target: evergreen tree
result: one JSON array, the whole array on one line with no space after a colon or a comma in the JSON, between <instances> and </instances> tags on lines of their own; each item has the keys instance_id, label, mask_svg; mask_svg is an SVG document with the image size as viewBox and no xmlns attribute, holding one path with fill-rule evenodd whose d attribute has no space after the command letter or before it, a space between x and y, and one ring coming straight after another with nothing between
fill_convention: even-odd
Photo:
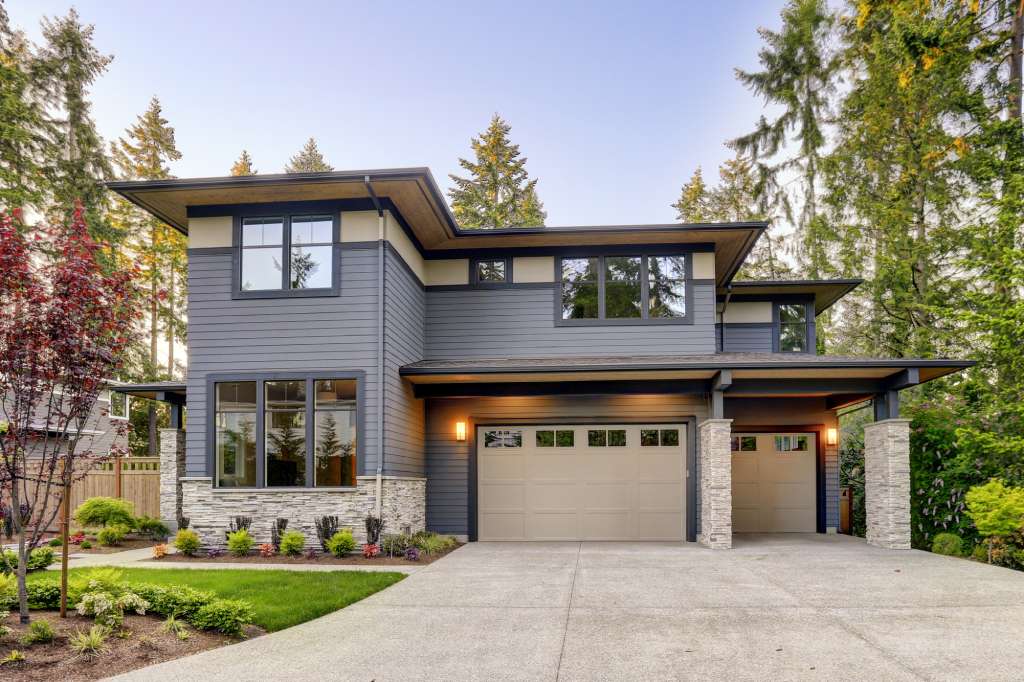
<instances>
[{"instance_id":1,"label":"evergreen tree","mask_svg":"<svg viewBox=\"0 0 1024 682\"><path fill-rule=\"evenodd\" d=\"M257 173L253 166L253 161L247 150L243 149L239 158L232 166L230 170L230 176L247 176L256 175Z\"/></svg>"},{"instance_id":2,"label":"evergreen tree","mask_svg":"<svg viewBox=\"0 0 1024 682\"><path fill-rule=\"evenodd\" d=\"M783 27L780 33L763 28L759 32L765 45L758 54L762 71L750 72L737 69L737 77L765 102L782 108L780 115L770 122L762 115L754 132L734 140L737 150L749 155L757 169L756 193L761 201L782 208L787 216L791 215L790 200L778 182L781 173L795 171L799 173L802 187L801 207L796 221L798 258L808 276L820 279L830 268L828 223L820 217L817 194L822 153L826 143L824 127L839 68L839 56L831 53L828 47L833 30L834 18L824 0L789 0L782 12ZM782 159L774 158L784 151L790 135L794 136L798 147L794 154Z\"/></svg>"},{"instance_id":3,"label":"evergreen tree","mask_svg":"<svg viewBox=\"0 0 1024 682\"><path fill-rule=\"evenodd\" d=\"M23 208L41 208L44 197L43 165L47 151L48 138L51 134L38 90L36 58L31 46L22 32L11 28L5 8L0 3L0 212Z\"/></svg>"},{"instance_id":4,"label":"evergreen tree","mask_svg":"<svg viewBox=\"0 0 1024 682\"><path fill-rule=\"evenodd\" d=\"M81 201L85 209L85 218L93 234L106 241L117 242L124 236L111 229L107 217L107 194L102 182L112 177L112 168L90 113L89 90L94 81L105 72L112 57L101 54L93 44L93 26L82 24L76 10L71 9L65 17L42 20L42 33L46 43L40 54L40 75L49 95L51 107L57 112L54 130L53 158L47 163L52 218L66 222L71 219L76 201Z\"/></svg>"},{"instance_id":5,"label":"evergreen tree","mask_svg":"<svg viewBox=\"0 0 1024 682\"><path fill-rule=\"evenodd\" d=\"M310 137L300 151L291 158L285 169L285 173L297 173L328 172L334 170L325 160L317 145L315 138ZM243 157L246 156L243 152Z\"/></svg>"},{"instance_id":6,"label":"evergreen tree","mask_svg":"<svg viewBox=\"0 0 1024 682\"><path fill-rule=\"evenodd\" d=\"M711 221L711 210L709 206L709 192L702 175L702 169L698 166L689 180L682 188L680 198L671 206L677 210L677 220L684 223L701 223Z\"/></svg>"},{"instance_id":7,"label":"evergreen tree","mask_svg":"<svg viewBox=\"0 0 1024 682\"><path fill-rule=\"evenodd\" d=\"M113 214L115 224L131 235L128 247L141 271L140 284L145 288L148 317L147 352L140 347L135 354L138 363L132 369L133 379L140 381L172 379L176 377L175 346L184 335L185 319L186 244L181 234L158 219L118 198ZM159 100L153 96L147 109L112 147L113 156L123 179L140 180L158 180L172 177L168 163L182 157L176 147L174 130L163 116ZM155 454L158 417L155 405L150 402L147 418L150 436L150 454ZM161 334L167 346L167 363L161 363L159 353Z\"/></svg>"},{"instance_id":8,"label":"evergreen tree","mask_svg":"<svg viewBox=\"0 0 1024 682\"><path fill-rule=\"evenodd\" d=\"M475 158L471 161L460 157L459 164L470 176L466 178L449 175L454 185L448 192L455 218L462 227L491 228L518 226L543 226L546 215L536 192L537 179L530 180L525 166L527 159L520 156L519 146L511 143L509 136L511 126L495 114L486 130L477 138L470 139Z\"/></svg>"}]
</instances>

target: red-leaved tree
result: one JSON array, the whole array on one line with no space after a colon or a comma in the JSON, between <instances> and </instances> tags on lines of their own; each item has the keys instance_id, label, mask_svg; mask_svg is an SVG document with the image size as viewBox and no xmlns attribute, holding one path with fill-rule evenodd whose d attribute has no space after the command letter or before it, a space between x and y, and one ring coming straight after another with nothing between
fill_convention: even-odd
<instances>
[{"instance_id":1,"label":"red-leaved tree","mask_svg":"<svg viewBox=\"0 0 1024 682\"><path fill-rule=\"evenodd\" d=\"M26 575L28 555L54 521L69 483L84 476L94 465L120 452L92 452L90 434L101 413L93 408L108 379L115 375L122 354L133 338L136 316L134 271L104 267L102 257L106 246L91 239L81 209L79 205L70 224L47 228L22 226L16 216L0 216L0 438L0 490L7 501L17 543L17 566L6 566L16 571L21 621L28 622ZM14 563L5 555L4 563Z\"/></svg>"}]
</instances>

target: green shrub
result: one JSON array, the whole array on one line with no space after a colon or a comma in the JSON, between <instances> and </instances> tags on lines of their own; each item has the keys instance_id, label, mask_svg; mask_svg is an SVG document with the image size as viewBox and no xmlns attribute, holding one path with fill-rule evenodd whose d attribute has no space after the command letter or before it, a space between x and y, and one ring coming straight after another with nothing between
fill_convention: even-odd
<instances>
[{"instance_id":1,"label":"green shrub","mask_svg":"<svg viewBox=\"0 0 1024 682\"><path fill-rule=\"evenodd\" d=\"M232 600L218 599L200 608L191 620L193 626L206 630L215 630L229 635L238 636L242 635L242 627L255 621L255 611L249 603L241 600Z\"/></svg>"},{"instance_id":2,"label":"green shrub","mask_svg":"<svg viewBox=\"0 0 1024 682\"><path fill-rule=\"evenodd\" d=\"M135 527L139 533L145 535L154 540L164 540L169 536L170 532L168 528L161 520L143 515L135 520Z\"/></svg>"},{"instance_id":3,"label":"green shrub","mask_svg":"<svg viewBox=\"0 0 1024 682\"><path fill-rule=\"evenodd\" d=\"M978 561L987 562L988 560L988 550L984 544L975 545L971 553L972 558Z\"/></svg>"},{"instance_id":4,"label":"green shrub","mask_svg":"<svg viewBox=\"0 0 1024 682\"><path fill-rule=\"evenodd\" d=\"M55 635L51 624L46 620L35 620L30 623L28 631L21 639L22 644L28 646L35 644L49 643L53 641Z\"/></svg>"},{"instance_id":5,"label":"green shrub","mask_svg":"<svg viewBox=\"0 0 1024 682\"><path fill-rule=\"evenodd\" d=\"M130 528L134 525L133 507L132 503L120 499L105 497L94 497L85 501L75 510L74 515L77 521L84 526L104 526L119 524Z\"/></svg>"},{"instance_id":6,"label":"green shrub","mask_svg":"<svg viewBox=\"0 0 1024 682\"><path fill-rule=\"evenodd\" d=\"M52 609L59 608L61 591L59 583L55 580L52 581L46 580L28 582L27 587L28 602L30 609Z\"/></svg>"},{"instance_id":7,"label":"green shrub","mask_svg":"<svg viewBox=\"0 0 1024 682\"><path fill-rule=\"evenodd\" d=\"M110 628L120 627L123 623L125 612L132 611L138 614L145 614L149 604L145 599L130 591L122 591L120 595L115 595L109 592L96 590L84 593L77 601L77 611L80 615L93 616L97 624Z\"/></svg>"},{"instance_id":8,"label":"green shrub","mask_svg":"<svg viewBox=\"0 0 1024 682\"><path fill-rule=\"evenodd\" d=\"M972 519L980 534L984 537L1007 535L1019 530L1024 520L1024 488L1005 486L1001 479L993 479L984 485L972 487L965 496L968 514Z\"/></svg>"},{"instance_id":9,"label":"green shrub","mask_svg":"<svg viewBox=\"0 0 1024 682\"><path fill-rule=\"evenodd\" d=\"M31 572L44 569L53 563L55 559L54 551L49 547L39 547L30 551L27 562L27 571ZM5 574L12 572L8 567L12 567L16 568L18 564L18 556L16 551L12 550L4 550L4 561L0 562L0 572Z\"/></svg>"},{"instance_id":10,"label":"green shrub","mask_svg":"<svg viewBox=\"0 0 1024 682\"><path fill-rule=\"evenodd\" d=\"M116 596L125 591L123 570L113 567L101 567L70 574L68 581L68 590L69 600L73 603L77 602L84 593L92 591L102 591Z\"/></svg>"},{"instance_id":11,"label":"green shrub","mask_svg":"<svg viewBox=\"0 0 1024 682\"><path fill-rule=\"evenodd\" d=\"M280 538L280 545L279 550L281 554L288 556L298 556L302 553L305 543L305 537L303 533L295 530L290 530L282 534Z\"/></svg>"},{"instance_id":12,"label":"green shrub","mask_svg":"<svg viewBox=\"0 0 1024 682\"><path fill-rule=\"evenodd\" d=\"M344 529L334 534L327 542L327 550L337 557L343 557L354 551L358 545L355 540L350 529Z\"/></svg>"},{"instance_id":13,"label":"green shrub","mask_svg":"<svg viewBox=\"0 0 1024 682\"><path fill-rule=\"evenodd\" d=\"M98 532L97 537L98 542L104 546L117 546L122 542L129 531L128 527L120 524L116 524L105 527Z\"/></svg>"},{"instance_id":14,"label":"green shrub","mask_svg":"<svg viewBox=\"0 0 1024 682\"><path fill-rule=\"evenodd\" d=\"M227 545L230 553L240 557L248 555L254 544L254 540L247 530L243 529L228 533Z\"/></svg>"},{"instance_id":15,"label":"green shrub","mask_svg":"<svg viewBox=\"0 0 1024 682\"><path fill-rule=\"evenodd\" d=\"M49 547L54 548L62 546L63 542L61 537L55 537L50 540L47 544Z\"/></svg>"},{"instance_id":16,"label":"green shrub","mask_svg":"<svg viewBox=\"0 0 1024 682\"><path fill-rule=\"evenodd\" d=\"M428 531L420 531L412 536L412 544L426 554L436 554L444 552L454 547L458 543L453 536L443 535Z\"/></svg>"},{"instance_id":17,"label":"green shrub","mask_svg":"<svg viewBox=\"0 0 1024 682\"><path fill-rule=\"evenodd\" d=\"M10 651L9 654L0 660L0 665L9 665L16 666L26 660L24 654L20 651L15 649Z\"/></svg>"},{"instance_id":18,"label":"green shrub","mask_svg":"<svg viewBox=\"0 0 1024 682\"><path fill-rule=\"evenodd\" d=\"M381 538L381 552L390 556L402 556L411 545L412 540L410 535L404 534L384 534Z\"/></svg>"},{"instance_id":19,"label":"green shrub","mask_svg":"<svg viewBox=\"0 0 1024 682\"><path fill-rule=\"evenodd\" d=\"M92 658L102 653L106 650L106 640L109 633L108 629L99 625L93 625L88 632L75 631L77 632L69 638L69 644L72 650L77 654L87 658Z\"/></svg>"},{"instance_id":20,"label":"green shrub","mask_svg":"<svg viewBox=\"0 0 1024 682\"><path fill-rule=\"evenodd\" d=\"M90 549L92 548L92 544L91 542L87 540L83 540L80 544L80 548L83 549Z\"/></svg>"},{"instance_id":21,"label":"green shrub","mask_svg":"<svg viewBox=\"0 0 1024 682\"><path fill-rule=\"evenodd\" d=\"M199 551L201 545L199 536L195 531L187 529L182 529L177 532L174 542L175 547L178 551L187 556L192 556Z\"/></svg>"},{"instance_id":22,"label":"green shrub","mask_svg":"<svg viewBox=\"0 0 1024 682\"><path fill-rule=\"evenodd\" d=\"M934 539L932 546L932 552L938 554L952 556L962 556L963 552L963 541L958 535L951 533L939 533Z\"/></svg>"},{"instance_id":23,"label":"green shrub","mask_svg":"<svg viewBox=\"0 0 1024 682\"><path fill-rule=\"evenodd\" d=\"M190 621L201 608L211 603L217 598L213 592L198 590L187 586L175 585L164 586L145 583L132 583L126 588L149 602L151 611L159 615L180 617Z\"/></svg>"}]
</instances>

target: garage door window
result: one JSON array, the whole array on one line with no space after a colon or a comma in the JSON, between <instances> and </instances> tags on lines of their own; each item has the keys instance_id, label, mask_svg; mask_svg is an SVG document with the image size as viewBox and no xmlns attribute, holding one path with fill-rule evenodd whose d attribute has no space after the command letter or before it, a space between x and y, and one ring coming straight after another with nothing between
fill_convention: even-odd
<instances>
[{"instance_id":1,"label":"garage door window","mask_svg":"<svg viewBox=\"0 0 1024 682\"><path fill-rule=\"evenodd\" d=\"M574 431L570 430L538 430L536 433L536 447L574 447Z\"/></svg>"},{"instance_id":2,"label":"garage door window","mask_svg":"<svg viewBox=\"0 0 1024 682\"><path fill-rule=\"evenodd\" d=\"M627 445L626 430L614 429L608 430L601 429L597 430L588 430L588 447L624 447Z\"/></svg>"},{"instance_id":3,"label":"garage door window","mask_svg":"<svg viewBox=\"0 0 1024 682\"><path fill-rule=\"evenodd\" d=\"M734 452L753 452L757 450L756 436L733 436L731 439L731 450Z\"/></svg>"},{"instance_id":4,"label":"garage door window","mask_svg":"<svg viewBox=\"0 0 1024 682\"><path fill-rule=\"evenodd\" d=\"M489 430L484 432L484 444L485 448L518 448L522 447L522 430Z\"/></svg>"},{"instance_id":5,"label":"garage door window","mask_svg":"<svg viewBox=\"0 0 1024 682\"><path fill-rule=\"evenodd\" d=\"M672 447L679 446L679 429L643 429L641 432L641 447L655 447L659 446L666 447Z\"/></svg>"},{"instance_id":6,"label":"garage door window","mask_svg":"<svg viewBox=\"0 0 1024 682\"><path fill-rule=\"evenodd\" d=\"M777 452L783 452L808 451L808 437L803 435L785 435L783 436L775 436L775 448Z\"/></svg>"}]
</instances>

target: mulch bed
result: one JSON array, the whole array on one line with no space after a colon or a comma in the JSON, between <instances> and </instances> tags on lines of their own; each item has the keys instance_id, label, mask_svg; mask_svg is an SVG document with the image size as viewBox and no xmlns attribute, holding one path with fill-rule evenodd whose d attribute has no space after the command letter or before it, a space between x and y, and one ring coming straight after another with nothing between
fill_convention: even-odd
<instances>
[{"instance_id":1,"label":"mulch bed","mask_svg":"<svg viewBox=\"0 0 1024 682\"><path fill-rule=\"evenodd\" d=\"M441 558L462 545L458 545L447 552L428 555L421 553L419 562L411 562L400 556L392 557L381 555L371 559L365 558L360 554L339 558L329 554L321 554L315 559L308 559L303 556L293 557L278 555L270 557L262 557L257 552L240 558L227 553L215 558L210 558L203 554L191 557L178 553L165 555L157 561L172 563L242 563L265 564L328 565L422 565L429 564Z\"/></svg>"},{"instance_id":2,"label":"mulch bed","mask_svg":"<svg viewBox=\"0 0 1024 682\"><path fill-rule=\"evenodd\" d=\"M87 631L94 623L92 619L69 612L67 619L61 619L57 611L31 611L32 620L46 619L52 625L56 635L54 641L48 644L24 645L19 641L28 627L18 624L18 613L12 613L5 622L12 632L0 641L0 659L16 648L25 655L25 662L0 666L0 679L15 679L28 682L62 680L96 680L164 661L174 659L239 641L222 634L197 630L189 626L189 638L180 641L175 634L162 631L162 619L154 616L127 615L121 637L115 632L106 639L106 652L92 659L75 654L68 644L68 638L77 631ZM264 634L260 628L250 626L246 631L246 637Z\"/></svg>"},{"instance_id":3,"label":"mulch bed","mask_svg":"<svg viewBox=\"0 0 1024 682\"><path fill-rule=\"evenodd\" d=\"M70 555L79 554L84 554L88 555L99 554L110 554L128 550L150 547L160 543L150 539L134 539L130 538L122 541L118 546L108 547L99 545L97 541L90 541L92 546L88 549L84 549L79 545L72 544L69 548ZM55 555L59 558L62 547L53 547Z\"/></svg>"}]
</instances>

